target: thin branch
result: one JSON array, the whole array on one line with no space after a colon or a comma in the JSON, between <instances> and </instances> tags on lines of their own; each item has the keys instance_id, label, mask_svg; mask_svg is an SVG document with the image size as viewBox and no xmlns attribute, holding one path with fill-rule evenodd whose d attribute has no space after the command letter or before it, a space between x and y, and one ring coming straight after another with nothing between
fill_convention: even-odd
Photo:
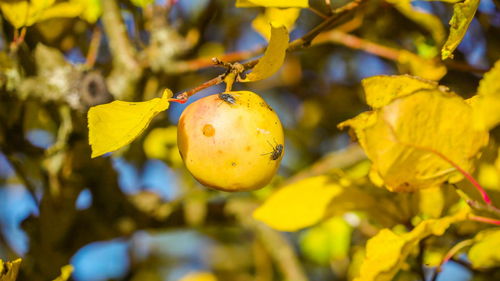
<instances>
[{"instance_id":1,"label":"thin branch","mask_svg":"<svg viewBox=\"0 0 500 281\"><path fill-rule=\"evenodd\" d=\"M90 69L94 66L98 53L101 41L102 36L102 32L100 28L101 27L96 26L94 29L89 46L89 49L87 54L86 61L85 65Z\"/></svg>"},{"instance_id":2,"label":"thin branch","mask_svg":"<svg viewBox=\"0 0 500 281\"><path fill-rule=\"evenodd\" d=\"M460 242L453 246L445 255L443 259L437 267L431 279L431 281L436 281L439 274L442 270L442 266L455 256L458 252L464 248L469 246L474 243L474 239L469 239Z\"/></svg>"},{"instance_id":3,"label":"thin branch","mask_svg":"<svg viewBox=\"0 0 500 281\"><path fill-rule=\"evenodd\" d=\"M471 220L479 222L481 222L489 224L496 225L500 226L500 220L490 218L479 216L474 215L470 215L468 218Z\"/></svg>"},{"instance_id":4,"label":"thin branch","mask_svg":"<svg viewBox=\"0 0 500 281\"><path fill-rule=\"evenodd\" d=\"M338 30L331 30L320 34L313 40L312 44L314 45L323 44L329 42L345 46L357 50L361 50L374 55L394 61L398 61L401 56L401 51L398 49L385 46L379 44ZM449 60L444 62L445 65L450 68L455 70L467 72L484 73L488 71L488 69L479 68L460 62Z\"/></svg>"},{"instance_id":5,"label":"thin branch","mask_svg":"<svg viewBox=\"0 0 500 281\"><path fill-rule=\"evenodd\" d=\"M176 99L181 100L186 100L193 95L198 92L205 89L215 85L217 85L223 82L226 74L224 73L194 88L188 91L186 91L178 95L177 95Z\"/></svg>"},{"instance_id":6,"label":"thin branch","mask_svg":"<svg viewBox=\"0 0 500 281\"><path fill-rule=\"evenodd\" d=\"M136 59L136 51L129 40L126 29L120 14L120 8L115 0L107 0L102 2L103 13L102 20L108 40L111 53L113 57L113 68L108 78L108 86L112 94L118 99L126 99L135 94L135 90L137 83L142 75L143 69Z\"/></svg>"}]
</instances>

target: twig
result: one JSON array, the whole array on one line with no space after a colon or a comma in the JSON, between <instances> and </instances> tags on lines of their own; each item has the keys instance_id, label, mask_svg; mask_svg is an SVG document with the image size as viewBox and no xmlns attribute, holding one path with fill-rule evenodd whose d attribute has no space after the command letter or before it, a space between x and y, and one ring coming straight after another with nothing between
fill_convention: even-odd
<instances>
[{"instance_id":1,"label":"twig","mask_svg":"<svg viewBox=\"0 0 500 281\"><path fill-rule=\"evenodd\" d=\"M467 217L471 220L485 223L495 225L500 225L500 220L498 220L490 218L479 216L473 215L469 215L469 217Z\"/></svg>"},{"instance_id":2,"label":"twig","mask_svg":"<svg viewBox=\"0 0 500 281\"><path fill-rule=\"evenodd\" d=\"M313 40L312 44L316 45L330 42L348 47L352 49L361 50L374 55L394 61L398 61L401 56L401 50L381 45L338 30L331 30L320 34ZM482 69L460 62L448 60L443 63L450 68L455 70L469 72L480 73L484 73L488 71L488 69Z\"/></svg>"},{"instance_id":3,"label":"twig","mask_svg":"<svg viewBox=\"0 0 500 281\"><path fill-rule=\"evenodd\" d=\"M212 86L217 85L223 82L226 75L225 73L224 73L208 81L207 81L200 85L188 91L186 91L178 95L177 95L176 99L182 100L186 100L193 95L198 92Z\"/></svg>"},{"instance_id":4,"label":"twig","mask_svg":"<svg viewBox=\"0 0 500 281\"><path fill-rule=\"evenodd\" d=\"M100 28L101 27L96 26L94 29L91 40L90 42L85 64L87 68L91 69L94 65L97 57L101 41L102 36L102 32Z\"/></svg>"},{"instance_id":5,"label":"twig","mask_svg":"<svg viewBox=\"0 0 500 281\"><path fill-rule=\"evenodd\" d=\"M453 246L446 254L443 259L437 267L431 279L431 281L436 281L439 274L442 270L442 266L450 260L455 255L461 250L466 247L471 245L474 241L473 239L469 239L460 242Z\"/></svg>"},{"instance_id":6,"label":"twig","mask_svg":"<svg viewBox=\"0 0 500 281\"><path fill-rule=\"evenodd\" d=\"M116 0L107 0L102 2L103 15L102 20L109 43L110 50L113 57L113 68L111 73L108 78L108 85L112 94L119 99L126 99L133 94L137 83L142 75L143 69L136 59L136 51L129 40L125 26L121 17L120 10Z\"/></svg>"},{"instance_id":7,"label":"twig","mask_svg":"<svg viewBox=\"0 0 500 281\"><path fill-rule=\"evenodd\" d=\"M324 14L320 11L310 6L310 7L307 8L316 15L324 19L327 19L328 17L328 16Z\"/></svg>"},{"instance_id":8,"label":"twig","mask_svg":"<svg viewBox=\"0 0 500 281\"><path fill-rule=\"evenodd\" d=\"M342 19L349 12L360 5L363 0L355 0L347 4L342 7L335 10L333 15L329 17L324 21L315 27L302 37L291 42L288 47L287 51L293 51L301 48L310 44L315 37L326 29L331 27L334 24Z\"/></svg>"}]
</instances>

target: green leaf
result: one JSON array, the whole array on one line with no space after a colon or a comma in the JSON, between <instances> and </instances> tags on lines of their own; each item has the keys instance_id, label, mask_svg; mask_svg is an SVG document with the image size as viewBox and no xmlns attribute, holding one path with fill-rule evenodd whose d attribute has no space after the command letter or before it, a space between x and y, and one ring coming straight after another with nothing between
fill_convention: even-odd
<instances>
[{"instance_id":1,"label":"green leaf","mask_svg":"<svg viewBox=\"0 0 500 281\"><path fill-rule=\"evenodd\" d=\"M0 281L15 281L17 277L22 260L21 259L17 259L11 262L3 262L0 258Z\"/></svg>"},{"instance_id":2,"label":"green leaf","mask_svg":"<svg viewBox=\"0 0 500 281\"><path fill-rule=\"evenodd\" d=\"M253 71L248 74L245 79L240 80L240 82L252 82L262 80L270 77L279 70L283 63L286 55L286 51L288 47L289 36L286 27L282 26L276 26L273 24L271 24L271 38L268 46L265 52L263 57L260 58L258 62L253 69Z\"/></svg>"},{"instance_id":3,"label":"green leaf","mask_svg":"<svg viewBox=\"0 0 500 281\"><path fill-rule=\"evenodd\" d=\"M293 7L300 8L305 8L309 7L308 0L275 0L271 1L267 0L236 0L236 7L242 8L243 7L256 7L260 6L264 7L287 8Z\"/></svg>"},{"instance_id":4,"label":"green leaf","mask_svg":"<svg viewBox=\"0 0 500 281\"><path fill-rule=\"evenodd\" d=\"M485 74L478 87L478 93L476 97L474 97L475 100L472 104L474 108L474 117L476 128L489 130L500 124L500 59L489 72Z\"/></svg>"},{"instance_id":5,"label":"green leaf","mask_svg":"<svg viewBox=\"0 0 500 281\"><path fill-rule=\"evenodd\" d=\"M413 81L406 76L384 76L371 78L363 85L367 85L367 102L376 109L339 124L339 128L351 127L368 157L373 163L372 167L373 173L378 175L390 191L415 191L419 189L440 186L444 181L456 182L464 178L443 156L466 171L470 172L474 170L476 160L480 155L480 151L488 142L488 132L475 129L472 120L472 107L460 97L453 93L431 88L433 84L423 81ZM400 82L411 82L408 84Z\"/></svg>"},{"instance_id":6,"label":"green leaf","mask_svg":"<svg viewBox=\"0 0 500 281\"><path fill-rule=\"evenodd\" d=\"M475 236L474 240L477 241L470 249L468 253L468 257L474 268L478 268L482 269L496 267L500 266L500 228L494 228L492 229L488 229L480 232Z\"/></svg>"},{"instance_id":7,"label":"green leaf","mask_svg":"<svg viewBox=\"0 0 500 281\"><path fill-rule=\"evenodd\" d=\"M450 25L450 33L448 38L441 50L442 59L453 58L453 52L457 47L465 35L469 25L470 24L479 5L480 1L478 0L466 0L461 3L454 4L454 8L453 15L449 23Z\"/></svg>"},{"instance_id":8,"label":"green leaf","mask_svg":"<svg viewBox=\"0 0 500 281\"><path fill-rule=\"evenodd\" d=\"M92 148L92 158L114 151L130 143L144 131L151 121L158 113L168 109L169 105L168 98L172 96L172 92L167 89L161 98L155 98L149 101L143 102L134 102L114 101L110 103L92 107L88 113L89 141Z\"/></svg>"},{"instance_id":9,"label":"green leaf","mask_svg":"<svg viewBox=\"0 0 500 281\"><path fill-rule=\"evenodd\" d=\"M66 265L61 268L61 275L54 279L53 281L67 281L70 277L73 272L74 269L72 265Z\"/></svg>"},{"instance_id":10,"label":"green leaf","mask_svg":"<svg viewBox=\"0 0 500 281\"><path fill-rule=\"evenodd\" d=\"M411 231L403 234L397 234L388 229L383 229L376 235L367 242L365 258L361 266L360 272L360 276L354 279L354 281L391 281L403 265L406 259L416 248L421 240L431 235L440 236L444 234L451 224L462 221L467 219L468 210L464 209L452 216L445 217L438 219L432 219L424 220Z\"/></svg>"}]
</instances>

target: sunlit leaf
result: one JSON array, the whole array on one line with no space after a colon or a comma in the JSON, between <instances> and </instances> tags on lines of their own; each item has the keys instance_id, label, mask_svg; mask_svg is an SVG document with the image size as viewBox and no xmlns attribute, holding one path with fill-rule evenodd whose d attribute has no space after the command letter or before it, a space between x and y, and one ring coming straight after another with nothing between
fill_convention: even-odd
<instances>
[{"instance_id":1,"label":"sunlit leaf","mask_svg":"<svg viewBox=\"0 0 500 281\"><path fill-rule=\"evenodd\" d=\"M468 172L473 172L475 163L480 154L480 149L488 143L488 132L475 130L472 120L472 109L470 105L456 94L438 89L426 89L428 83L424 82L406 86L397 82L391 83L387 80L404 78L408 82L408 77L386 76L381 79L371 78L367 94L377 88L380 92L372 93L369 104L375 107L374 111L362 114L352 119L339 124L339 128L351 127L368 157L373 163L372 168L383 180L387 188L392 191L414 191L419 189L438 186L445 181L456 182L463 178L449 162L445 160L443 156ZM419 90L417 84L425 88ZM390 102L390 97L396 98ZM388 95L384 96L385 91Z\"/></svg>"},{"instance_id":2,"label":"sunlit leaf","mask_svg":"<svg viewBox=\"0 0 500 281\"><path fill-rule=\"evenodd\" d=\"M431 187L433 188L423 189L418 191L419 199L419 210L421 214L422 214L424 218L436 218L440 217L444 207L445 201L444 195L440 187Z\"/></svg>"},{"instance_id":3,"label":"sunlit leaf","mask_svg":"<svg viewBox=\"0 0 500 281\"><path fill-rule=\"evenodd\" d=\"M386 105L396 98L409 95L420 89L436 89L439 85L435 82L412 76L406 75L400 76L374 76L362 80L362 84L365 94L367 104L373 108L379 108Z\"/></svg>"},{"instance_id":4,"label":"sunlit leaf","mask_svg":"<svg viewBox=\"0 0 500 281\"><path fill-rule=\"evenodd\" d=\"M294 24L300 13L300 9L296 8L289 8L285 9L275 8L266 8L264 12L258 15L252 22L252 27L260 34L269 41L271 34L271 28L270 24L272 23L278 26L285 26L288 31L293 30Z\"/></svg>"},{"instance_id":5,"label":"sunlit leaf","mask_svg":"<svg viewBox=\"0 0 500 281\"><path fill-rule=\"evenodd\" d=\"M179 281L217 281L217 280L216 276L211 273L207 272L191 272L193 273L189 273L180 279Z\"/></svg>"},{"instance_id":6,"label":"sunlit leaf","mask_svg":"<svg viewBox=\"0 0 500 281\"><path fill-rule=\"evenodd\" d=\"M308 5L308 0L275 0L271 1L267 0L236 0L236 7L256 7L260 6L264 7L268 7L287 8L291 7L302 8L306 8L310 5Z\"/></svg>"},{"instance_id":7,"label":"sunlit leaf","mask_svg":"<svg viewBox=\"0 0 500 281\"><path fill-rule=\"evenodd\" d=\"M453 52L457 47L465 35L469 25L470 24L479 5L480 0L466 0L463 2L454 4L454 8L453 15L449 23L450 25L450 33L447 40L441 50L442 59L453 58Z\"/></svg>"},{"instance_id":8,"label":"sunlit leaf","mask_svg":"<svg viewBox=\"0 0 500 281\"><path fill-rule=\"evenodd\" d=\"M90 109L88 113L89 141L92 148L92 158L114 151L128 144L141 134L149 124L152 119L160 112L166 110L169 106L168 98L172 96L171 90L166 90L161 98L155 98L149 101L143 102L132 102L116 101L106 104L95 106Z\"/></svg>"},{"instance_id":9,"label":"sunlit leaf","mask_svg":"<svg viewBox=\"0 0 500 281\"><path fill-rule=\"evenodd\" d=\"M53 281L64 281L68 280L73 272L74 269L72 265L66 265L61 268L61 275L54 279Z\"/></svg>"},{"instance_id":10,"label":"sunlit leaf","mask_svg":"<svg viewBox=\"0 0 500 281\"><path fill-rule=\"evenodd\" d=\"M421 240L431 235L440 236L444 234L451 224L465 220L467 218L468 210L462 210L455 215L436 219L432 219L424 220L411 231L403 234L397 234L388 229L383 229L376 235L367 241L366 251L366 255L360 270L360 276L354 279L356 281L391 281L401 268L407 258L418 245Z\"/></svg>"},{"instance_id":11,"label":"sunlit leaf","mask_svg":"<svg viewBox=\"0 0 500 281\"><path fill-rule=\"evenodd\" d=\"M475 236L474 240L477 241L469 250L468 257L474 268L489 268L496 267L500 266L500 228L495 228L493 229L488 229L480 232Z\"/></svg>"},{"instance_id":12,"label":"sunlit leaf","mask_svg":"<svg viewBox=\"0 0 500 281\"><path fill-rule=\"evenodd\" d=\"M352 228L341 216L337 216L331 218L320 224L310 229L309 229L300 236L300 247L305 256L314 261L320 264L328 264L333 259L339 259L346 258L349 252L351 238Z\"/></svg>"},{"instance_id":13,"label":"sunlit leaf","mask_svg":"<svg viewBox=\"0 0 500 281\"><path fill-rule=\"evenodd\" d=\"M500 59L489 72L485 74L478 87L478 93L473 104L474 110L474 116L475 124L477 128L489 130L500 124Z\"/></svg>"},{"instance_id":14,"label":"sunlit leaf","mask_svg":"<svg viewBox=\"0 0 500 281\"><path fill-rule=\"evenodd\" d=\"M329 180L328 176L319 176L302 180L284 187L280 189L273 194L257 209L253 213L254 218L263 222L275 229L283 231L293 231L316 224L324 217L326 210L332 198L342 192L342 187L336 183Z\"/></svg>"},{"instance_id":15,"label":"sunlit leaf","mask_svg":"<svg viewBox=\"0 0 500 281\"><path fill-rule=\"evenodd\" d=\"M400 50L398 60L399 64L408 68L411 74L427 79L437 81L441 79L447 72L447 68L439 61L431 59L426 59L419 56L410 52L404 50Z\"/></svg>"},{"instance_id":16,"label":"sunlit leaf","mask_svg":"<svg viewBox=\"0 0 500 281\"><path fill-rule=\"evenodd\" d=\"M273 24L271 24L271 38L268 46L265 52L263 57L260 58L258 62L253 69L253 71L248 74L245 79L242 79L241 82L251 82L260 80L265 79L271 76L278 71L283 64L288 46L289 36L287 29L283 26L276 26Z\"/></svg>"},{"instance_id":17,"label":"sunlit leaf","mask_svg":"<svg viewBox=\"0 0 500 281\"><path fill-rule=\"evenodd\" d=\"M3 262L0 258L0 281L15 281L17 277L22 260L21 259L17 259L11 262Z\"/></svg>"},{"instance_id":18,"label":"sunlit leaf","mask_svg":"<svg viewBox=\"0 0 500 281\"><path fill-rule=\"evenodd\" d=\"M177 147L177 126L171 126L166 128L156 128L151 131L147 136L144 141L143 146L147 157L157 159L168 161L173 164L182 164L182 159L180 155L179 151Z\"/></svg>"},{"instance_id":19,"label":"sunlit leaf","mask_svg":"<svg viewBox=\"0 0 500 281\"><path fill-rule=\"evenodd\" d=\"M55 0L30 0L32 1L24 0L16 1L0 2L0 7L5 18L16 28L20 28L24 26L30 26L37 22L43 15L44 11L48 8L54 4Z\"/></svg>"},{"instance_id":20,"label":"sunlit leaf","mask_svg":"<svg viewBox=\"0 0 500 281\"><path fill-rule=\"evenodd\" d=\"M91 23L96 22L102 12L100 0L72 0L64 2L56 2L53 0L33 0L31 1L22 1L0 2L0 6L7 19L17 28L20 28L24 26L30 26L41 21L54 18L66 18L79 17Z\"/></svg>"},{"instance_id":21,"label":"sunlit leaf","mask_svg":"<svg viewBox=\"0 0 500 281\"><path fill-rule=\"evenodd\" d=\"M420 25L428 31L432 36L434 40L437 44L442 44L445 38L445 30L442 24L440 19L436 16L432 14L413 6L411 3L411 0L385 0L390 3L403 14L410 19Z\"/></svg>"},{"instance_id":22,"label":"sunlit leaf","mask_svg":"<svg viewBox=\"0 0 500 281\"><path fill-rule=\"evenodd\" d=\"M154 0L131 0L132 4L133 4L139 7L143 8L150 4L154 3Z\"/></svg>"}]
</instances>

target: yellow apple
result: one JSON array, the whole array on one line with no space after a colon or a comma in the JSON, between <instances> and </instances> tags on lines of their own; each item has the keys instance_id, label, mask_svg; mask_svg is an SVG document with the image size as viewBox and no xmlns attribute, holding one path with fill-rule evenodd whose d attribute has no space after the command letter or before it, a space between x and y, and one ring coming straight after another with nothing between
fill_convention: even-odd
<instances>
[{"instance_id":1,"label":"yellow apple","mask_svg":"<svg viewBox=\"0 0 500 281\"><path fill-rule=\"evenodd\" d=\"M282 126L278 116L270 106L258 95L249 91L234 91L205 97L189 105L181 115L178 126L178 148L187 168L196 179L205 186L224 191L243 191L259 189L268 184L275 174L279 166L284 153L284 136Z\"/></svg>"}]
</instances>

